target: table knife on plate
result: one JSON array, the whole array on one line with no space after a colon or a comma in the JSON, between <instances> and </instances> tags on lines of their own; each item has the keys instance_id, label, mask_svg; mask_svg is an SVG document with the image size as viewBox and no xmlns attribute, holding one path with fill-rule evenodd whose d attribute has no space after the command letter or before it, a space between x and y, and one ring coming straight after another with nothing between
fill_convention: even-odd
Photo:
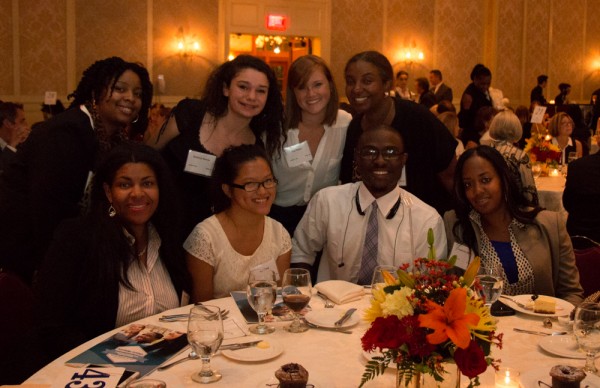
<instances>
[{"instance_id":1,"label":"table knife on plate","mask_svg":"<svg viewBox=\"0 0 600 388\"><path fill-rule=\"evenodd\" d=\"M352 308L348 310L347 310L343 316L337 321L334 324L335 327L341 327L351 316L357 309L356 308Z\"/></svg>"}]
</instances>

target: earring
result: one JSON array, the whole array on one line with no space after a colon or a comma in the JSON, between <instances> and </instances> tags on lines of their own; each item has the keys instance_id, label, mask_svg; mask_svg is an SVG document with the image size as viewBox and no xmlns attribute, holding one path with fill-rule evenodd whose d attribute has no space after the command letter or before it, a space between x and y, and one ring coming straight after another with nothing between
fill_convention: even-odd
<instances>
[{"instance_id":1,"label":"earring","mask_svg":"<svg viewBox=\"0 0 600 388\"><path fill-rule=\"evenodd\" d=\"M138 115L132 122L132 123L136 123L139 119L139 113Z\"/></svg>"},{"instance_id":2,"label":"earring","mask_svg":"<svg viewBox=\"0 0 600 388\"><path fill-rule=\"evenodd\" d=\"M390 93L391 92L388 91L384 92L384 96L387 97L391 96L390 95Z\"/></svg>"},{"instance_id":3,"label":"earring","mask_svg":"<svg viewBox=\"0 0 600 388\"><path fill-rule=\"evenodd\" d=\"M117 214L116 211L112 205L112 203L109 207L108 212L109 217L113 217Z\"/></svg>"}]
</instances>

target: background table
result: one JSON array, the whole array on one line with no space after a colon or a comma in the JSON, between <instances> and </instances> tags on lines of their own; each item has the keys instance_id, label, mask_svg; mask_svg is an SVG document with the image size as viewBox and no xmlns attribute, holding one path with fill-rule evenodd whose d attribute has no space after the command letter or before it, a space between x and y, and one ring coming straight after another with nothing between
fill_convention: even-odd
<instances>
[{"instance_id":1,"label":"background table","mask_svg":"<svg viewBox=\"0 0 600 388\"><path fill-rule=\"evenodd\" d=\"M536 187L538 191L540 206L553 211L562 212L566 215L567 213L563 206L562 200L566 179L561 175L554 177L538 177L536 180Z\"/></svg>"},{"instance_id":2,"label":"background table","mask_svg":"<svg viewBox=\"0 0 600 388\"><path fill-rule=\"evenodd\" d=\"M223 376L221 380L206 387L242 387L247 388L264 387L261 383L269 379L280 366L292 362L302 364L316 381L328 388L340 388L357 387L360 383L366 361L361 347L360 338L369 325L362 319L351 335L319 330L310 330L304 333L294 334L284 331L282 327L290 323L276 323L277 329L275 333L260 337L265 340L279 341L284 347L284 352L276 358L265 362L253 363L238 362L229 359L219 353L212 358L212 367L219 370ZM501 350L493 348L493 357L502 360L501 366L515 368L523 373L528 370L542 367L549 369L556 364L566 364L580 367L584 365L584 360L562 358L549 354L538 348L537 343L544 337L514 332L513 327L537 330L542 329L542 318L518 313L517 315L499 318L499 332L504 332L504 346ZM67 368L63 363L120 330L116 329L92 340L76 348L52 362L29 378L25 383L36 384L51 384L58 372ZM177 365L163 372L156 371L146 377L165 381L169 387L192 387L199 388L203 386L190 380L192 374L201 368L201 360L194 360ZM364 387L395 387L395 369L389 368L385 374L367 383ZM245 322L231 297L207 302L230 310L230 317L239 322ZM160 314L139 321L168 327L177 330L186 331L186 322L165 323L158 321ZM369 304L370 296L366 295L362 300L336 307L345 310L350 307L357 307L359 315ZM480 378L481 386L486 388L495 386L493 368L489 368ZM312 310L323 309L323 303L317 296L311 300ZM169 313L189 312L190 306L170 310ZM183 352L167 362L184 357L189 353L189 348L185 348ZM463 387L468 386L468 379L464 377L460 381ZM235 342L246 342L238 338Z\"/></svg>"}]
</instances>

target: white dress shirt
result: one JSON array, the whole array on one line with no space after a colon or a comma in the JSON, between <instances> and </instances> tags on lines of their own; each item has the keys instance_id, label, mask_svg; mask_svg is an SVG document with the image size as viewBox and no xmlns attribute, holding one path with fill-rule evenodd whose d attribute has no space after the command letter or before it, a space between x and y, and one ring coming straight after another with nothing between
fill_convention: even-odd
<instances>
[{"instance_id":1,"label":"white dress shirt","mask_svg":"<svg viewBox=\"0 0 600 388\"><path fill-rule=\"evenodd\" d=\"M287 134L287 138L280 156L275 156L272 160L274 176L278 179L277 194L274 203L279 206L286 207L307 204L312 196L320 189L338 184L342 156L345 143L347 128L352 118L350 114L339 109L336 121L332 126L324 126L325 131L320 141L312 162L306 162L294 167L289 167L285 157L286 148L300 143L299 138L299 129L290 129Z\"/></svg>"},{"instance_id":2,"label":"white dress shirt","mask_svg":"<svg viewBox=\"0 0 600 388\"><path fill-rule=\"evenodd\" d=\"M314 264L316 252L323 250L322 256L318 271L317 282L332 279L340 279L356 283L360 267L365 233L371 209L371 204L375 199L361 182L357 182L323 189L314 196L296 230L292 242L292 263ZM389 193L377 199L379 236L378 241L378 264L399 266L405 263L411 264L416 257L426 257L428 252L427 237L428 228L432 228L435 236L435 250L440 253L446 252L446 237L443 222L436 210L408 192L398 187ZM391 220L386 218L400 197L403 200ZM355 203L358 192L360 207L365 214L359 214ZM407 202L413 203L408 207Z\"/></svg>"}]
</instances>

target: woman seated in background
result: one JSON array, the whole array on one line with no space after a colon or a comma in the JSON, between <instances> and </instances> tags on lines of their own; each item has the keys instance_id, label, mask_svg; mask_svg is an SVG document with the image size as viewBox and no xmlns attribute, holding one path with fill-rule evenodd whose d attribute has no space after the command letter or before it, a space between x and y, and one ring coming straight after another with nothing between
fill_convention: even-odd
<instances>
[{"instance_id":1,"label":"woman seated in background","mask_svg":"<svg viewBox=\"0 0 600 388\"><path fill-rule=\"evenodd\" d=\"M479 145L491 145L492 140L489 134L489 128L492 120L497 113L494 107L481 107L476 115L474 124L475 132L470 135L463 132L463 141L466 140L465 149L473 148Z\"/></svg>"},{"instance_id":2,"label":"woman seated in background","mask_svg":"<svg viewBox=\"0 0 600 388\"><path fill-rule=\"evenodd\" d=\"M177 104L165 126L160 130L158 139L151 139L147 144L163 150L162 154L173 172L187 210L184 216L185 235L189 234L197 224L212 215L210 196L211 177L215 159L221 155L225 149L243 144L259 144L264 146L269 157L281 151L282 142L285 137L282 132L283 108L281 93L273 70L261 59L248 55L239 55L234 60L225 62L213 71L207 80L202 99L184 99Z\"/></svg>"},{"instance_id":3,"label":"woman seated in background","mask_svg":"<svg viewBox=\"0 0 600 388\"><path fill-rule=\"evenodd\" d=\"M455 112L447 111L442 113L437 116L440 121L445 125L453 136L457 140L458 144L455 150L457 160L464 151L464 146L462 142L459 138L460 132L459 121L457 116ZM447 100L443 100L443 102Z\"/></svg>"},{"instance_id":4,"label":"woman seated in background","mask_svg":"<svg viewBox=\"0 0 600 388\"><path fill-rule=\"evenodd\" d=\"M93 180L90 214L84 217L65 221L59 228L45 258L36 283L38 328L40 341L44 346L47 356L51 359L100 334L126 324L188 303L187 291L189 282L179 235L177 203L169 170L157 151L141 144L126 144L113 149L99 165Z\"/></svg>"},{"instance_id":5,"label":"woman seated in background","mask_svg":"<svg viewBox=\"0 0 600 388\"><path fill-rule=\"evenodd\" d=\"M197 225L184 243L184 247L187 252L187 264L192 277L192 301L195 302L228 296L231 291L245 290L250 270L258 267L271 268L279 279L290 265L291 249L291 240L289 234L280 223L268 217L276 192L277 180L273 175L270 163L263 148L256 145L242 145L227 150L217 159L213 176L213 198L215 214Z\"/></svg>"},{"instance_id":6,"label":"woman seated in background","mask_svg":"<svg viewBox=\"0 0 600 388\"><path fill-rule=\"evenodd\" d=\"M338 109L338 95L331 72L324 61L317 56L307 55L299 58L293 62L288 73L288 80L286 98L286 120L287 140L283 145L283 151L273 158L273 173L278 177L277 194L269 216L282 223L291 236L305 211L311 197L320 189L338 184L341 163L347 128L352 118L350 114ZM297 158L298 152L305 156Z\"/></svg>"},{"instance_id":7,"label":"woman seated in background","mask_svg":"<svg viewBox=\"0 0 600 388\"><path fill-rule=\"evenodd\" d=\"M576 158L580 158L583 154L581 142L572 137L574 127L574 123L570 116L563 112L559 112L552 117L549 124L549 132L552 137L552 143L560 148L562 152L560 163L563 164L567 164L569 155L571 152L575 152Z\"/></svg>"},{"instance_id":8,"label":"woman seated in background","mask_svg":"<svg viewBox=\"0 0 600 388\"><path fill-rule=\"evenodd\" d=\"M529 155L515 145L520 139L522 135L522 127L519 119L516 114L509 110L505 110L498 113L492 120L489 131L492 146L500 152L508 164L509 170L519 189L529 206L539 206L539 201L529 157Z\"/></svg>"},{"instance_id":9,"label":"woman seated in background","mask_svg":"<svg viewBox=\"0 0 600 388\"><path fill-rule=\"evenodd\" d=\"M449 248L455 242L465 245L476 255L481 256L483 266L501 265L503 269L504 285L503 292L509 295L530 294L539 294L553 296L564 299L574 304L581 302L583 295L572 245L563 220L559 213L528 207L510 174L504 159L498 151L489 146L480 146L462 153L457 165L454 188L455 192L456 206L454 211L447 212L444 217Z\"/></svg>"},{"instance_id":10,"label":"woman seated in background","mask_svg":"<svg viewBox=\"0 0 600 388\"><path fill-rule=\"evenodd\" d=\"M149 110L148 125L144 133L143 140L146 144L157 137L160 130L169 117L171 112L171 108L169 108L162 104L156 103L153 103Z\"/></svg>"}]
</instances>

